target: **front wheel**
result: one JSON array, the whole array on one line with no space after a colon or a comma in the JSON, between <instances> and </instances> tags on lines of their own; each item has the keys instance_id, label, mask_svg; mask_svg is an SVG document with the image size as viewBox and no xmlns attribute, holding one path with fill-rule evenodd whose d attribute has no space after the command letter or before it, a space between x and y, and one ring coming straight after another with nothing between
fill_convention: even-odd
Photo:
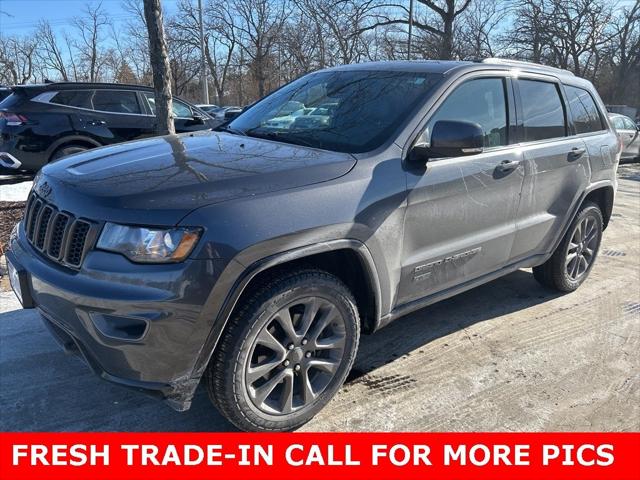
<instances>
[{"instance_id":1,"label":"front wheel","mask_svg":"<svg viewBox=\"0 0 640 480\"><path fill-rule=\"evenodd\" d=\"M582 206L553 255L546 263L533 268L534 277L543 285L564 292L571 292L577 289L587 278L595 262L602 238L603 228L603 218L599 206L588 201Z\"/></svg>"},{"instance_id":2,"label":"front wheel","mask_svg":"<svg viewBox=\"0 0 640 480\"><path fill-rule=\"evenodd\" d=\"M304 269L275 276L266 281L243 301L244 305L233 315L205 374L206 388L213 403L224 416L240 429L250 431L285 431L292 430L306 423L326 405L342 385L354 361L359 341L360 324L355 301L350 291L337 277L321 270Z\"/></svg>"}]
</instances>

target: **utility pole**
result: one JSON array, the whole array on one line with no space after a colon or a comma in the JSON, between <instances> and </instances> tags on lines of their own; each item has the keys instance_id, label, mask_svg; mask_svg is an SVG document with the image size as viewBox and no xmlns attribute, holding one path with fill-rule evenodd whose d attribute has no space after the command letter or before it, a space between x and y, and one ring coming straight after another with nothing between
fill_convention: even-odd
<instances>
[{"instance_id":1,"label":"utility pole","mask_svg":"<svg viewBox=\"0 0 640 480\"><path fill-rule=\"evenodd\" d=\"M411 54L412 38L413 16L413 8L414 0L409 0L409 21L408 34L407 55L407 59L411 61Z\"/></svg>"},{"instance_id":2,"label":"utility pole","mask_svg":"<svg viewBox=\"0 0 640 480\"><path fill-rule=\"evenodd\" d=\"M205 57L204 32L203 23L203 17L202 0L198 0L199 16L199 35L201 55L200 76L201 83L202 89L202 100L203 104L209 104L209 97L207 77Z\"/></svg>"}]
</instances>

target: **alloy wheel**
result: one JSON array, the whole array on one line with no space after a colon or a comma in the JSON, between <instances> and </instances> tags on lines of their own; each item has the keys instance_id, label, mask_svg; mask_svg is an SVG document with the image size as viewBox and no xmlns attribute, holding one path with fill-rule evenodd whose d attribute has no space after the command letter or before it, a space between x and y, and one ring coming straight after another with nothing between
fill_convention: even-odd
<instances>
[{"instance_id":1,"label":"alloy wheel","mask_svg":"<svg viewBox=\"0 0 640 480\"><path fill-rule=\"evenodd\" d=\"M587 216L580 222L576 226L568 246L565 264L566 273L571 280L576 281L582 277L587 271L594 260L598 239L598 230L596 220L593 216Z\"/></svg>"},{"instance_id":2,"label":"alloy wheel","mask_svg":"<svg viewBox=\"0 0 640 480\"><path fill-rule=\"evenodd\" d=\"M337 307L329 300L319 297L305 297L289 304L271 316L260 331L253 343L245 370L245 376L248 395L256 408L271 415L287 415L311 405L327 387L342 363L345 351L346 335L345 320Z\"/></svg>"}]
</instances>

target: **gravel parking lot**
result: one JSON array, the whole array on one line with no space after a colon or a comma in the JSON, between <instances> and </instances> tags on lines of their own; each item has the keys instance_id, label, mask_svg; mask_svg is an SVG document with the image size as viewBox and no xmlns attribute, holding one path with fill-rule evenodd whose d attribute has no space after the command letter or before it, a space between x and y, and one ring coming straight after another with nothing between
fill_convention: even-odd
<instances>
[{"instance_id":1,"label":"gravel parking lot","mask_svg":"<svg viewBox=\"0 0 640 480\"><path fill-rule=\"evenodd\" d=\"M523 270L416 313L362 339L360 353L349 381L324 411L304 428L307 430L518 431L554 430L559 431L640 431L640 164L620 167L620 184L610 227L606 230L600 256L588 281L576 292L567 296L549 292L535 282L529 270ZM34 311L19 310L19 304L11 292L0 291L0 430L220 431L233 429L210 405L201 388L190 411L178 414L152 398L98 380L77 358L63 355Z\"/></svg>"}]
</instances>

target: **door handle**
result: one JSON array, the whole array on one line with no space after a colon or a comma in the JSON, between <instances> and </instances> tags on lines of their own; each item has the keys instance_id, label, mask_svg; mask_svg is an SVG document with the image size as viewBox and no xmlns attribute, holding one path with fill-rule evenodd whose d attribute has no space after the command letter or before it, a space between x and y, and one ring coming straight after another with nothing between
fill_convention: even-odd
<instances>
[{"instance_id":1,"label":"door handle","mask_svg":"<svg viewBox=\"0 0 640 480\"><path fill-rule=\"evenodd\" d=\"M575 160L579 158L586 152L586 148L582 147L574 147L570 150L569 155L569 161Z\"/></svg>"},{"instance_id":2,"label":"door handle","mask_svg":"<svg viewBox=\"0 0 640 480\"><path fill-rule=\"evenodd\" d=\"M514 170L520 165L520 161L510 160L504 160L497 165L496 169L501 172L508 172Z\"/></svg>"}]
</instances>

